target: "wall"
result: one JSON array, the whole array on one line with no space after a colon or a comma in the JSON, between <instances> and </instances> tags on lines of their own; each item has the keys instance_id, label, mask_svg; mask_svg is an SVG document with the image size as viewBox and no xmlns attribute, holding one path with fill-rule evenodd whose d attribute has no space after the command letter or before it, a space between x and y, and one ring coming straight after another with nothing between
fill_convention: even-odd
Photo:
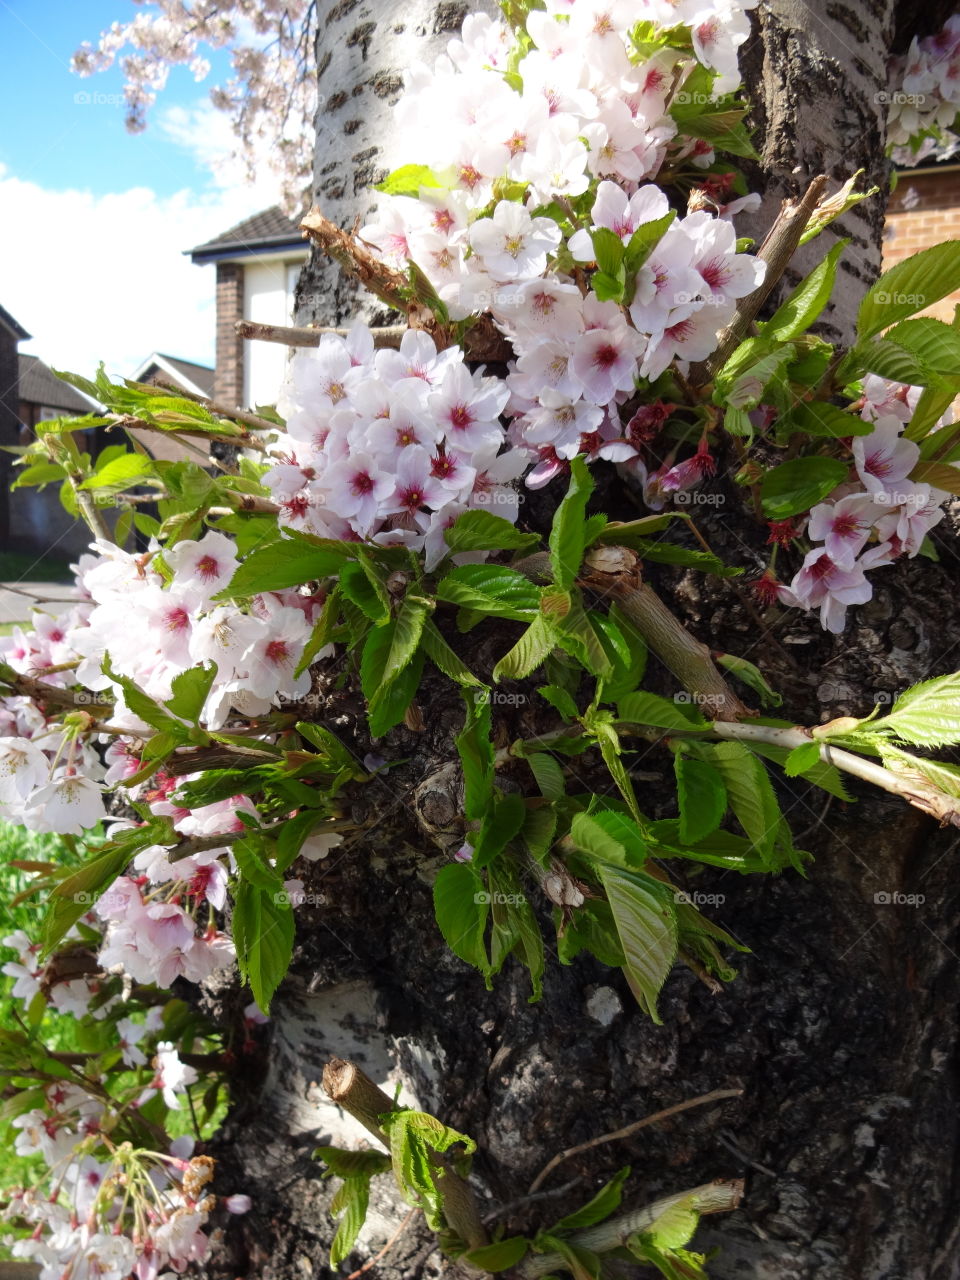
<instances>
[{"instance_id":1,"label":"wall","mask_svg":"<svg viewBox=\"0 0 960 1280\"><path fill-rule=\"evenodd\" d=\"M281 256L270 258L258 255L244 261L244 318L259 323L286 325L292 324L293 297L292 289L300 262L306 259L305 253L299 259ZM282 381L288 350L281 345L263 342L246 342L244 376L244 406L249 407L274 404Z\"/></svg>"},{"instance_id":2,"label":"wall","mask_svg":"<svg viewBox=\"0 0 960 1280\"><path fill-rule=\"evenodd\" d=\"M890 199L883 240L883 268L887 269L899 261L929 246L951 239L960 239L960 167L945 166L941 169L900 173L897 187ZM929 313L945 321L952 321L954 306L960 302L960 290L929 307Z\"/></svg>"}]
</instances>

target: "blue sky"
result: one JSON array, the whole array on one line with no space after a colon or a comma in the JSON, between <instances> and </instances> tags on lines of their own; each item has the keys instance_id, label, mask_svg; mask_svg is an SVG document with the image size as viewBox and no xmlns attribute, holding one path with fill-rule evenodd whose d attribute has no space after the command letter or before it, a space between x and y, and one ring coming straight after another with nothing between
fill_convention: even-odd
<instances>
[{"instance_id":1,"label":"blue sky","mask_svg":"<svg viewBox=\"0 0 960 1280\"><path fill-rule=\"evenodd\" d=\"M124 80L119 66L82 80L69 70L70 57L84 39L95 44L100 33L114 21L128 21L140 9L128 0L0 0L0 46L4 51L0 91L0 162L21 177L49 187L83 187L99 193L142 184L166 196L187 186L204 189L211 177L184 148L167 138L153 118L145 134L131 135L124 128L124 108L119 104ZM172 106L193 107L229 67L229 57L223 51L209 57L214 67L208 80L196 85L187 68L174 68L154 110L159 113Z\"/></svg>"},{"instance_id":2,"label":"blue sky","mask_svg":"<svg viewBox=\"0 0 960 1280\"><path fill-rule=\"evenodd\" d=\"M127 0L0 0L0 48L3 52L0 80L0 302L34 337L20 347L54 365L90 375L102 359L112 373L128 374L154 350L212 364L214 340L214 275L211 267L194 267L181 252L276 201L276 192L269 181L252 191L228 171L214 174L205 162L229 141L224 118L209 105L209 88L230 74L229 55L200 49L213 65L209 77L198 85L186 67L175 67L149 116L147 132L132 136L124 127L123 76L119 66L83 79L70 72L70 57L85 39L95 45L101 31L146 9Z\"/></svg>"}]
</instances>

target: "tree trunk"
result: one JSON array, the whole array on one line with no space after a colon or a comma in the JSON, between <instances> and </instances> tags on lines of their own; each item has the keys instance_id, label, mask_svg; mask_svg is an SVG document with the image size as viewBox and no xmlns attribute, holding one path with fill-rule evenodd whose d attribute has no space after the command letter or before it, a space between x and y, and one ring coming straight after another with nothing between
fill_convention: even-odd
<instances>
[{"instance_id":1,"label":"tree trunk","mask_svg":"<svg viewBox=\"0 0 960 1280\"><path fill-rule=\"evenodd\" d=\"M584 957L565 969L549 953L544 999L529 1005L525 975L510 964L491 990L447 949L433 921L430 881L460 820L453 736L463 722L459 696L439 677L420 691L424 731L401 729L377 746L395 766L351 795L354 820L376 819L372 831L308 868L294 968L275 999L262 1077L250 1078L217 1145L222 1189L250 1191L254 1210L231 1223L208 1268L209 1276L296 1280L327 1274L330 1187L310 1153L319 1144L353 1145L365 1134L325 1100L319 1080L330 1056L351 1058L379 1082L402 1082L401 1101L418 1103L476 1139L475 1183L483 1213L519 1198L552 1155L682 1100L720 1088L742 1088L743 1097L698 1109L569 1159L544 1182L551 1195L498 1217L508 1235L542 1228L587 1199L619 1166L634 1164L626 1202L639 1204L716 1177L747 1177L747 1194L740 1212L705 1221L693 1247L720 1246L709 1272L717 1280L952 1280L960 1275L956 1159L960 892L951 865L957 840L890 797L858 787L859 803L845 806L795 779L777 784L798 844L817 855L808 877L742 878L705 869L688 887L721 899L708 913L750 947L735 981L716 996L681 968L666 983L660 1028L640 1013L621 976ZM868 711L906 686L956 666L955 531L940 526L941 564L915 560L877 574L875 596L839 638L821 631L815 616L781 612L763 637L732 583L653 566L652 582L700 640L759 662L784 697L783 716L804 724ZM890 0L832 4L828 14L787 0L771 0L760 12L747 66L763 142L765 214L819 170L840 181L862 165L869 180L884 186L882 71L896 19ZM413 55L431 59L463 18L459 5L390 6L344 0L327 15L321 35L316 202L344 226L365 210L368 185L396 156L388 122L402 68ZM835 232L854 236L831 336L849 336L857 301L878 269L883 197L850 212ZM726 502L701 524L716 553L754 573L766 565L765 533L743 512L741 491L724 478L717 485ZM328 263L312 261L300 287L300 319L339 324L364 308ZM436 1273L440 1256L417 1218L375 1269L386 1280ZM407 1210L383 1178L355 1256L358 1267L395 1233ZM322 713L360 756L370 750L360 700L329 685ZM651 747L631 758L644 773L642 806L655 817L669 816L670 791L649 774L670 770L668 754ZM502 625L478 627L464 656L483 676L509 643ZM495 725L504 743L532 729L532 711L496 707ZM524 518L541 528L558 496L551 486L527 502ZM549 903L527 888L550 938ZM630 500L609 478L606 500L621 507ZM830 246L826 237L810 247L815 260ZM672 678L661 669L660 688L672 694Z\"/></svg>"}]
</instances>

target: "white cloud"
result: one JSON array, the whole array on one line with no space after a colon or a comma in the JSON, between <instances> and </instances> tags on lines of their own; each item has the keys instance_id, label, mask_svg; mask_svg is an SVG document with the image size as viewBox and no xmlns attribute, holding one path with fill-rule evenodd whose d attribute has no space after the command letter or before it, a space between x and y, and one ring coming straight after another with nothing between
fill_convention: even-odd
<instances>
[{"instance_id":1,"label":"white cloud","mask_svg":"<svg viewBox=\"0 0 960 1280\"><path fill-rule=\"evenodd\" d=\"M111 374L128 375L154 349L212 365L215 335L215 287L213 266L195 266L182 253L275 201L276 191L267 186L245 187L235 184L236 172L224 171L215 190L202 193L187 189L163 198L145 186L104 194L72 189L54 190L20 179L0 164L0 243L3 247L3 268L0 274L0 302L34 337L19 349L37 354L49 364L90 376L101 359ZM208 163L225 137L212 134L208 114L200 108L194 113L178 112L175 140Z\"/></svg>"}]
</instances>

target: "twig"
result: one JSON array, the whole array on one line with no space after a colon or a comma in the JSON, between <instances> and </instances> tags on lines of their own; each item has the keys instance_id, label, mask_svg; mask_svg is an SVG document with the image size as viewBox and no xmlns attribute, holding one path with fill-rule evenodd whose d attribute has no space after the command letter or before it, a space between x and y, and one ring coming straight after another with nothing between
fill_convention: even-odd
<instances>
[{"instance_id":1,"label":"twig","mask_svg":"<svg viewBox=\"0 0 960 1280\"><path fill-rule=\"evenodd\" d=\"M622 1246L630 1236L643 1231L675 1206L682 1205L702 1214L731 1211L737 1208L742 1198L744 1187L743 1179L730 1180L718 1180L661 1199L642 1208L590 1228L571 1237L569 1244L597 1253L605 1253ZM525 1280L534 1280L538 1277L566 1268L567 1264L562 1254L531 1255L518 1269L517 1274Z\"/></svg>"},{"instance_id":2,"label":"twig","mask_svg":"<svg viewBox=\"0 0 960 1280\"><path fill-rule=\"evenodd\" d=\"M719 1089L674 1105L645 1117L627 1126L607 1133L561 1152L552 1158L534 1180L529 1189L529 1194L535 1193L553 1170L565 1160L606 1143L627 1138L647 1127L669 1117L694 1108L714 1102L742 1096L743 1089Z\"/></svg>"},{"instance_id":3,"label":"twig","mask_svg":"<svg viewBox=\"0 0 960 1280\"><path fill-rule=\"evenodd\" d=\"M418 1207L411 1208L396 1231L376 1255L348 1276L345 1280L357 1280L376 1265L393 1246L419 1211Z\"/></svg>"},{"instance_id":4,"label":"twig","mask_svg":"<svg viewBox=\"0 0 960 1280\"><path fill-rule=\"evenodd\" d=\"M925 780L921 774L902 775L821 739L819 759L897 796L946 825L960 826L960 799L947 795ZM713 725L713 733L722 739L757 742L792 749L818 740L827 726L778 728L754 724L718 722Z\"/></svg>"},{"instance_id":5,"label":"twig","mask_svg":"<svg viewBox=\"0 0 960 1280\"><path fill-rule=\"evenodd\" d=\"M174 427L165 427L127 415L107 414L110 424L129 430L135 429L157 433L168 438L184 435L198 437L208 441L215 441L242 448L251 448L261 451L265 449L264 443L246 431L239 431L233 434L214 431L201 426L193 427L188 424L178 424ZM279 430L276 424L270 424L271 430Z\"/></svg>"},{"instance_id":6,"label":"twig","mask_svg":"<svg viewBox=\"0 0 960 1280\"><path fill-rule=\"evenodd\" d=\"M319 346L322 336L329 334L343 338L349 337L350 329L331 327L312 327L308 328L274 325L240 319L235 326L237 335L245 340L265 341L298 348L313 348ZM405 324L371 328L375 349L398 349L404 335L409 330Z\"/></svg>"},{"instance_id":7,"label":"twig","mask_svg":"<svg viewBox=\"0 0 960 1280\"><path fill-rule=\"evenodd\" d=\"M798 245L803 232L820 201L827 179L825 175L819 175L811 181L801 201L785 200L779 212L758 251L756 257L768 265L760 288L738 301L736 314L730 325L721 332L717 348L707 361L693 366L690 371L690 379L694 386L700 386L725 363L729 356L747 334L750 325L782 276Z\"/></svg>"},{"instance_id":8,"label":"twig","mask_svg":"<svg viewBox=\"0 0 960 1280\"><path fill-rule=\"evenodd\" d=\"M557 1197L572 1190L584 1181L581 1175L556 1188L535 1192L505 1203L483 1216L483 1223L487 1224L529 1204L551 1198Z\"/></svg>"},{"instance_id":9,"label":"twig","mask_svg":"<svg viewBox=\"0 0 960 1280\"><path fill-rule=\"evenodd\" d=\"M356 1064L334 1057L325 1065L322 1078L323 1088L330 1098L357 1120L389 1151L390 1143L380 1124L380 1117L398 1110L395 1104ZM438 1156L437 1163L444 1216L451 1230L472 1248L484 1246L488 1241L470 1185Z\"/></svg>"}]
</instances>

